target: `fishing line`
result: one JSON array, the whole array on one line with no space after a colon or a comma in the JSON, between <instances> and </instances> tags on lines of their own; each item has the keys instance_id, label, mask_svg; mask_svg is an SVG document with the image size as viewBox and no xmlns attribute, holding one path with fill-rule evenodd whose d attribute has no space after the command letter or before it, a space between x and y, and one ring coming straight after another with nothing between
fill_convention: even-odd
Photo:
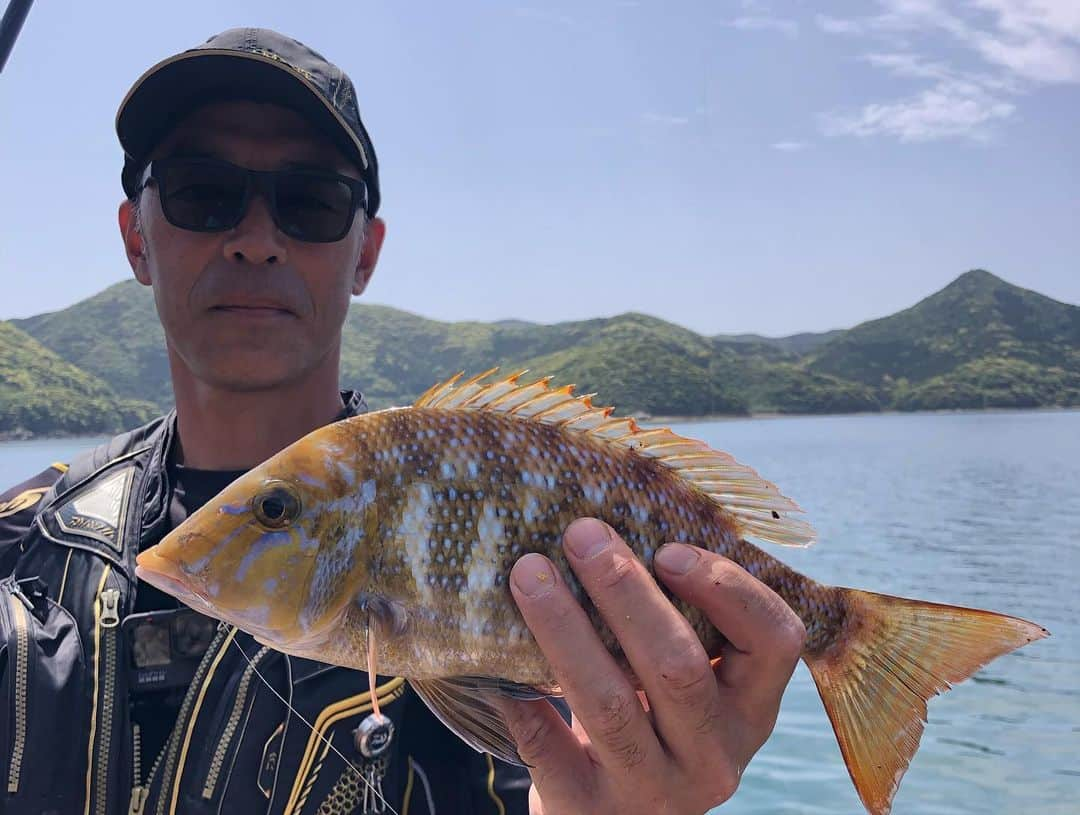
<instances>
[{"instance_id":1,"label":"fishing line","mask_svg":"<svg viewBox=\"0 0 1080 815\"><path fill-rule=\"evenodd\" d=\"M341 758L352 771L363 781L388 809L391 815L400 815L382 793L341 751L332 744L332 740L317 732L311 723L291 705L261 673L251 659L234 637L232 641L240 652L254 673L289 710L294 715L320 740L324 742L337 756ZM375 701L374 688L371 694L374 707Z\"/></svg>"}]
</instances>

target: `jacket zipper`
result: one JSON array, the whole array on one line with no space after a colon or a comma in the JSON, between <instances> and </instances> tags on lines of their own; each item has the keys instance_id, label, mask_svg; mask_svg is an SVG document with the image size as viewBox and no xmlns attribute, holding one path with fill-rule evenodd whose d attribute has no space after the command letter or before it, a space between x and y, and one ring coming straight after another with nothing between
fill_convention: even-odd
<instances>
[{"instance_id":1,"label":"jacket zipper","mask_svg":"<svg viewBox=\"0 0 1080 815\"><path fill-rule=\"evenodd\" d=\"M96 763L94 812L98 815L107 815L109 770L115 701L117 661L120 590L113 588L102 589L100 596L100 611L101 645L103 656L103 673L98 750L98 759Z\"/></svg>"},{"instance_id":2,"label":"jacket zipper","mask_svg":"<svg viewBox=\"0 0 1080 815\"><path fill-rule=\"evenodd\" d=\"M129 815L141 815L145 802L149 784L144 788L141 778L141 728L137 722L132 722L132 731L133 773L133 780L131 796L129 804Z\"/></svg>"},{"instance_id":3,"label":"jacket zipper","mask_svg":"<svg viewBox=\"0 0 1080 815\"><path fill-rule=\"evenodd\" d=\"M133 723L133 745L135 757L134 773L132 791L129 807L129 815L142 815L149 796L151 786L168 748L168 740L159 752L147 776L145 783L141 783L141 733L138 723Z\"/></svg>"},{"instance_id":4,"label":"jacket zipper","mask_svg":"<svg viewBox=\"0 0 1080 815\"><path fill-rule=\"evenodd\" d=\"M29 657L29 633L26 609L21 599L21 593L16 589L9 596L16 632L14 740L8 777L7 789L8 793L18 793L22 761L25 750L27 730L27 720Z\"/></svg>"},{"instance_id":5,"label":"jacket zipper","mask_svg":"<svg viewBox=\"0 0 1080 815\"><path fill-rule=\"evenodd\" d=\"M252 678L255 673L256 667L269 651L269 647L263 647L252 659L251 663L245 669L240 680L235 700L222 736L215 750L202 794L205 800L212 799L220 772L227 752L240 720L245 706Z\"/></svg>"},{"instance_id":6,"label":"jacket zipper","mask_svg":"<svg viewBox=\"0 0 1080 815\"><path fill-rule=\"evenodd\" d=\"M210 645L199 664L181 706L176 723L163 751L164 763L163 778L159 792L156 810L157 815L164 815L170 800L170 792L177 763L180 757L181 742L189 724L188 720L191 714L205 678L231 628L228 624L221 622Z\"/></svg>"}]
</instances>

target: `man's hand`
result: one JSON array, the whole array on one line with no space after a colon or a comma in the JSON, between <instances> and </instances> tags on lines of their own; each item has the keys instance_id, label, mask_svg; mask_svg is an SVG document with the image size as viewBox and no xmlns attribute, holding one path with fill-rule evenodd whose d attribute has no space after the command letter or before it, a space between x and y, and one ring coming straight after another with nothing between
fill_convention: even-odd
<instances>
[{"instance_id":1,"label":"man's hand","mask_svg":"<svg viewBox=\"0 0 1080 815\"><path fill-rule=\"evenodd\" d=\"M573 570L621 644L648 700L648 712L630 681L607 652L579 604L544 556L525 555L512 570L511 588L523 616L553 668L575 716L572 729L547 702L508 702L504 709L522 758L532 767L531 815L632 815L636 814L698 815L732 796L749 761L772 731L783 692L801 652L806 633L802 623L781 598L730 560L694 547L670 544L658 550L654 569L674 593L703 611L728 641L715 670L689 623L663 595L648 571L610 527L594 519L580 519L565 530L564 547Z\"/></svg>"}]
</instances>

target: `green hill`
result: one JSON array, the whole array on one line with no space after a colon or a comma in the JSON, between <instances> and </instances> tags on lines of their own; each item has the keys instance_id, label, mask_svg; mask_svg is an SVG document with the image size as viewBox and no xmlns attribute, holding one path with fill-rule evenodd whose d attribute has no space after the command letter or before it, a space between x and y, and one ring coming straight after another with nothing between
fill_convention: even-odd
<instances>
[{"instance_id":1,"label":"green hill","mask_svg":"<svg viewBox=\"0 0 1080 815\"><path fill-rule=\"evenodd\" d=\"M912 307L891 316L859 325L821 347L808 362L808 370L858 381L874 388L883 405L905 409L966 408L970 407L1080 405L1080 309L1015 286L981 269L963 274L950 285Z\"/></svg>"},{"instance_id":2,"label":"green hill","mask_svg":"<svg viewBox=\"0 0 1080 815\"><path fill-rule=\"evenodd\" d=\"M362 389L373 407L408 403L435 382L460 370L474 373L499 364L504 369L528 368L533 376L553 374L556 384L573 383L627 414L679 416L765 412L836 413L860 411L1080 405L1080 309L1012 285L979 269L963 275L947 287L905 311L846 330L772 338L749 335L708 337L649 315L629 313L607 318L542 325L513 319L491 323L435 321L391 307L353 303L343 331L342 382ZM40 418L34 427L102 429L116 425L118 415L144 415L149 402L162 411L172 402L165 349L150 290L127 280L64 310L6 324L27 362L7 361L7 401L42 411L62 403L49 372L77 378L103 411L98 418ZM25 351L29 334L41 344L34 353Z\"/></svg>"},{"instance_id":3,"label":"green hill","mask_svg":"<svg viewBox=\"0 0 1080 815\"><path fill-rule=\"evenodd\" d=\"M117 431L143 423L155 413L155 407L149 403L119 398L104 382L69 363L11 324L0 321L0 436L20 436L46 433L71 434Z\"/></svg>"},{"instance_id":4,"label":"green hill","mask_svg":"<svg viewBox=\"0 0 1080 815\"><path fill-rule=\"evenodd\" d=\"M146 400L163 409L173 401L163 332L156 314L152 291L132 279L116 284L66 309L11 321L15 325L79 368L105 381L121 396Z\"/></svg>"}]
</instances>

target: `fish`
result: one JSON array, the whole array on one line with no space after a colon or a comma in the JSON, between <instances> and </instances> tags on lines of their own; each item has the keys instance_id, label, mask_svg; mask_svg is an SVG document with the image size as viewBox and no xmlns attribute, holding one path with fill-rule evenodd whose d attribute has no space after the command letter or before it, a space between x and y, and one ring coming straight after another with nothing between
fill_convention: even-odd
<instances>
[{"instance_id":1,"label":"fish","mask_svg":"<svg viewBox=\"0 0 1080 815\"><path fill-rule=\"evenodd\" d=\"M868 813L886 815L917 748L927 719L927 700L968 677L992 660L1049 634L1042 626L1014 616L817 583L750 541L804 548L817 538L799 505L734 456L664 428L648 428L593 403L594 395L574 396L574 386L552 387L550 376L524 383L523 372L500 378L494 368L463 381L461 373L431 388L411 405L365 413L317 429L244 474L137 559L137 576L202 612L235 626L281 652L332 664L405 677L425 703L463 742L508 762L523 764L499 707L499 697L534 699L560 695L557 679L517 609L507 582L512 565L528 552L546 555L585 610L604 645L631 678L634 674L617 641L575 576L561 549L561 533L576 517L593 516L608 523L648 568L659 546L677 540L730 558L778 594L804 622L806 635L802 656L815 682L855 787ZM719 655L725 639L702 612L660 586L697 633L710 657Z\"/></svg>"}]
</instances>

